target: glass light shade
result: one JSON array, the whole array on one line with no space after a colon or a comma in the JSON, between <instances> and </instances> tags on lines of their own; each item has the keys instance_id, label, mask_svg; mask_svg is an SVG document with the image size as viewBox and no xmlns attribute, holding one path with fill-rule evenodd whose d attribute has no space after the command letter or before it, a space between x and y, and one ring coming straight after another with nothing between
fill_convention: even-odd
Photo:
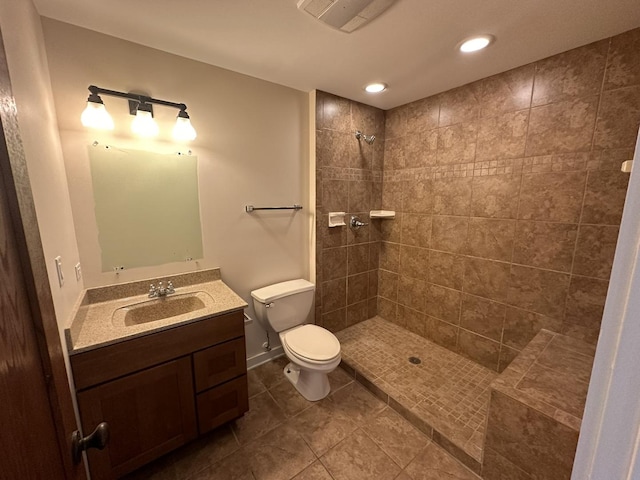
<instances>
[{"instance_id":1,"label":"glass light shade","mask_svg":"<svg viewBox=\"0 0 640 480\"><path fill-rule=\"evenodd\" d=\"M112 118L105 108L104 104L90 101L88 101L86 107L81 116L81 121L84 127L106 130L114 130L114 123Z\"/></svg>"},{"instance_id":2,"label":"glass light shade","mask_svg":"<svg viewBox=\"0 0 640 480\"><path fill-rule=\"evenodd\" d=\"M174 127L172 133L174 139L180 141L193 141L196 137L196 132L191 124L190 119L178 116Z\"/></svg>"},{"instance_id":3,"label":"glass light shade","mask_svg":"<svg viewBox=\"0 0 640 480\"><path fill-rule=\"evenodd\" d=\"M142 110L138 110L134 119L131 126L133 132L138 135L144 137L150 137L157 136L159 132L159 128L151 113L147 111Z\"/></svg>"},{"instance_id":4,"label":"glass light shade","mask_svg":"<svg viewBox=\"0 0 640 480\"><path fill-rule=\"evenodd\" d=\"M369 93L379 93L387 89L387 85L383 83L371 83L373 84L368 84L365 88L365 90Z\"/></svg>"},{"instance_id":5,"label":"glass light shade","mask_svg":"<svg viewBox=\"0 0 640 480\"><path fill-rule=\"evenodd\" d=\"M459 48L461 52L468 53L477 51L485 48L494 41L494 37L490 35L483 35L471 38L466 40L461 44Z\"/></svg>"}]
</instances>

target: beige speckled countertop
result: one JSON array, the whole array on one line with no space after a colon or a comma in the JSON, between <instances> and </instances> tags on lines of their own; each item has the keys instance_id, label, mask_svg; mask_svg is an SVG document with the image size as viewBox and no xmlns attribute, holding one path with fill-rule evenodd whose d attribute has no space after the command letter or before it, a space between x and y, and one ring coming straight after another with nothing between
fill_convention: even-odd
<instances>
[{"instance_id":1,"label":"beige speckled countertop","mask_svg":"<svg viewBox=\"0 0 640 480\"><path fill-rule=\"evenodd\" d=\"M70 327L64 330L70 355L76 354L174 327L247 307L246 302L221 281L219 268L189 273L86 290L77 303ZM192 312L135 325L124 325L122 310L116 313L119 309L149 301L159 303L167 299L171 300L183 296L197 296L203 300L204 307ZM165 282L172 281L175 288L175 293L159 299L148 299L149 284L156 284L160 281Z\"/></svg>"}]
</instances>

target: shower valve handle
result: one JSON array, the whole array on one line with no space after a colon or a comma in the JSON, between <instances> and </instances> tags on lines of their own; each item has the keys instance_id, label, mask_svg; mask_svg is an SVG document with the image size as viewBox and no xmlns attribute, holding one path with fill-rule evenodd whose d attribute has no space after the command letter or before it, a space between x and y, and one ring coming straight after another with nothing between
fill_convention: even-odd
<instances>
[{"instance_id":1,"label":"shower valve handle","mask_svg":"<svg viewBox=\"0 0 640 480\"><path fill-rule=\"evenodd\" d=\"M360 228L361 227L366 226L369 224L365 222L363 222L356 216L352 216L350 222L350 226L356 230Z\"/></svg>"}]
</instances>

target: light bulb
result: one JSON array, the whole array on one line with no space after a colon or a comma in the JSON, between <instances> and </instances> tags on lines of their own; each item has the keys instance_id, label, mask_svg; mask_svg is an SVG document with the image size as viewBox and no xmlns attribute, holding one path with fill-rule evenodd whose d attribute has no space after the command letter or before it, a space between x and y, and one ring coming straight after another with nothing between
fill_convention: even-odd
<instances>
[{"instance_id":1,"label":"light bulb","mask_svg":"<svg viewBox=\"0 0 640 480\"><path fill-rule=\"evenodd\" d=\"M184 112L181 112L178 116L172 132L173 138L178 141L193 141L196 137L196 132L194 128L191 124L190 120L188 116L184 117L180 115Z\"/></svg>"},{"instance_id":2,"label":"light bulb","mask_svg":"<svg viewBox=\"0 0 640 480\"><path fill-rule=\"evenodd\" d=\"M82 125L86 127L105 130L114 130L114 123L112 118L105 108L104 104L89 100L86 107L81 116Z\"/></svg>"},{"instance_id":3,"label":"light bulb","mask_svg":"<svg viewBox=\"0 0 640 480\"><path fill-rule=\"evenodd\" d=\"M461 44L459 48L461 52L468 53L477 51L485 48L494 41L495 37L491 35L482 35L473 37L466 40Z\"/></svg>"},{"instance_id":4,"label":"light bulb","mask_svg":"<svg viewBox=\"0 0 640 480\"><path fill-rule=\"evenodd\" d=\"M150 137L157 136L159 132L159 128L150 111L146 111L139 108L134 119L133 119L131 127L133 132L138 135L144 137Z\"/></svg>"}]
</instances>

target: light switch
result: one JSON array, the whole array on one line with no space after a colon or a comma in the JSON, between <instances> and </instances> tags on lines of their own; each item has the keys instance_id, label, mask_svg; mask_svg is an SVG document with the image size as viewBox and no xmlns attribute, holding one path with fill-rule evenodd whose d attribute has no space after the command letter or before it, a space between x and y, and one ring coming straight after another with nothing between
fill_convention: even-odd
<instances>
[{"instance_id":1,"label":"light switch","mask_svg":"<svg viewBox=\"0 0 640 480\"><path fill-rule=\"evenodd\" d=\"M64 278L62 266L62 261L61 256L58 256L54 258L57 272L57 274L60 288L64 285Z\"/></svg>"},{"instance_id":2,"label":"light switch","mask_svg":"<svg viewBox=\"0 0 640 480\"><path fill-rule=\"evenodd\" d=\"M80 281L82 277L81 264L78 262L75 266L75 271L76 279L78 282Z\"/></svg>"}]
</instances>

